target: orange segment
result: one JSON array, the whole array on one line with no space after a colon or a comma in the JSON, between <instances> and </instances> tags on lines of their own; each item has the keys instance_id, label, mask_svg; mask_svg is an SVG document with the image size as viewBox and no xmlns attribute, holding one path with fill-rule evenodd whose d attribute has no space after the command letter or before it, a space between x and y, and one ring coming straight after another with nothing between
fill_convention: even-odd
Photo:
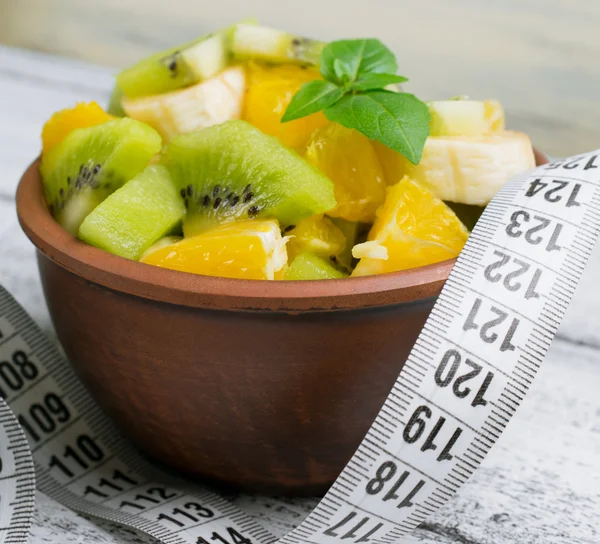
<instances>
[{"instance_id":1,"label":"orange segment","mask_svg":"<svg viewBox=\"0 0 600 544\"><path fill-rule=\"evenodd\" d=\"M428 265L458 256L470 234L451 209L426 188L405 176L400 182L388 189L388 193L384 204L377 214L377 218L369 234L369 241L353 247L353 255L360 260L351 276L362 276L396 271Z\"/></svg>"},{"instance_id":2,"label":"orange segment","mask_svg":"<svg viewBox=\"0 0 600 544\"><path fill-rule=\"evenodd\" d=\"M278 223L274 220L248 220L224 225L198 235L184 239L177 243L160 247L142 257L141 262L161 267L190 273L231 278L272 280L281 276L280 272L287 263L286 239L282 237Z\"/></svg>"},{"instance_id":3,"label":"orange segment","mask_svg":"<svg viewBox=\"0 0 600 544\"><path fill-rule=\"evenodd\" d=\"M317 130L311 138L306 149L305 158L317 167L333 181L337 206L328 212L329 216L342 218L349 221L373 222L377 208L384 202L386 187L383 172L370 140L360 133L333 122Z\"/></svg>"},{"instance_id":4,"label":"orange segment","mask_svg":"<svg viewBox=\"0 0 600 544\"><path fill-rule=\"evenodd\" d=\"M248 85L243 115L243 119L249 122L267 134L278 137L284 145L300 151L305 145L314 130L328 123L325 117L321 112L286 123L280 123L281 119L293 97L303 84L321 77L318 71L289 64L270 66L263 65L255 62L249 62L247 66L248 76Z\"/></svg>"},{"instance_id":5,"label":"orange segment","mask_svg":"<svg viewBox=\"0 0 600 544\"><path fill-rule=\"evenodd\" d=\"M95 102L79 103L73 108L69 108L58 111L46 122L42 130L42 152L46 153L60 142L70 133L75 129L88 127L104 123L115 118L106 112Z\"/></svg>"}]
</instances>

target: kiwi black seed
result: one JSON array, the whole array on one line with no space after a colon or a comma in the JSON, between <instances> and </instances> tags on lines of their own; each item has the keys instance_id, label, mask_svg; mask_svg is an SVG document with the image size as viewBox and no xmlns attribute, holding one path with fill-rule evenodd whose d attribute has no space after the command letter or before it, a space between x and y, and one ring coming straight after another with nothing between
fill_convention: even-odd
<instances>
[{"instance_id":1,"label":"kiwi black seed","mask_svg":"<svg viewBox=\"0 0 600 544\"><path fill-rule=\"evenodd\" d=\"M205 195L202 200L202 204L205 208L206 207L210 204L210 197L207 195Z\"/></svg>"},{"instance_id":2,"label":"kiwi black seed","mask_svg":"<svg viewBox=\"0 0 600 544\"><path fill-rule=\"evenodd\" d=\"M289 225L283 229L283 233L287 233L291 231L295 228L295 225Z\"/></svg>"},{"instance_id":3,"label":"kiwi black seed","mask_svg":"<svg viewBox=\"0 0 600 544\"><path fill-rule=\"evenodd\" d=\"M98 187L99 183L96 179L101 170L100 165L93 166L93 163L81 163L74 181L71 176L67 176L66 181L66 187L70 187L74 185L75 188L79 190L89 187L93 189ZM65 193L65 187L61 187L58 192L58 196L57 201L53 204L58 205L60 201L64 200L65 195L70 196L72 195L72 189Z\"/></svg>"},{"instance_id":4,"label":"kiwi black seed","mask_svg":"<svg viewBox=\"0 0 600 544\"><path fill-rule=\"evenodd\" d=\"M172 78L177 78L179 70L178 69L178 62L180 55L180 51L175 51L174 53L168 56L163 59L164 64L168 67L169 73Z\"/></svg>"},{"instance_id":5,"label":"kiwi black seed","mask_svg":"<svg viewBox=\"0 0 600 544\"><path fill-rule=\"evenodd\" d=\"M240 201L240 197L236 195L231 201L230 204L231 207L235 207L239 202Z\"/></svg>"},{"instance_id":6,"label":"kiwi black seed","mask_svg":"<svg viewBox=\"0 0 600 544\"><path fill-rule=\"evenodd\" d=\"M76 171L79 173L75 176L66 176L66 184L59 188L57 193L53 201L49 203L51 213L64 209L67 201L71 199L74 194L74 190L80 192L85 189L98 189L102 183L97 179L102 170L101 165L89 161L86 163L81 163Z\"/></svg>"},{"instance_id":7,"label":"kiwi black seed","mask_svg":"<svg viewBox=\"0 0 600 544\"><path fill-rule=\"evenodd\" d=\"M190 198L193 194L193 187L192 185L188 185L187 188L187 194Z\"/></svg>"},{"instance_id":8,"label":"kiwi black seed","mask_svg":"<svg viewBox=\"0 0 600 544\"><path fill-rule=\"evenodd\" d=\"M186 191L185 189L181 189L180 192L181 197L184 198L186 197Z\"/></svg>"},{"instance_id":9,"label":"kiwi black seed","mask_svg":"<svg viewBox=\"0 0 600 544\"><path fill-rule=\"evenodd\" d=\"M292 57L300 61L305 60L306 58L311 56L311 52L317 52L313 50L318 43L308 38L296 37L291 40L291 53ZM301 69L308 67L309 63L305 62L300 62L299 64Z\"/></svg>"},{"instance_id":10,"label":"kiwi black seed","mask_svg":"<svg viewBox=\"0 0 600 544\"><path fill-rule=\"evenodd\" d=\"M217 197L214 201L213 205L213 209L215 209L216 210L220 205L222 201L223 200L219 197Z\"/></svg>"},{"instance_id":11,"label":"kiwi black seed","mask_svg":"<svg viewBox=\"0 0 600 544\"><path fill-rule=\"evenodd\" d=\"M251 206L248 210L248 216L251 217L255 217L259 212L260 211L258 207L256 206Z\"/></svg>"},{"instance_id":12,"label":"kiwi black seed","mask_svg":"<svg viewBox=\"0 0 600 544\"><path fill-rule=\"evenodd\" d=\"M249 192L245 194L243 200L244 203L248 203L253 197L255 195L251 192Z\"/></svg>"}]
</instances>

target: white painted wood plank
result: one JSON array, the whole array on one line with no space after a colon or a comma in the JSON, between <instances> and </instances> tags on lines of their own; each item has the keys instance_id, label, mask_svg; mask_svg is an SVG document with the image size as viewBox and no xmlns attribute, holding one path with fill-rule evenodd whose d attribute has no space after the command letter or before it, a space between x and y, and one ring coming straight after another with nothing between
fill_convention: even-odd
<instances>
[{"instance_id":1,"label":"white painted wood plank","mask_svg":"<svg viewBox=\"0 0 600 544\"><path fill-rule=\"evenodd\" d=\"M40 138L41 127L53 112L81 101L95 100L105 106L112 86L112 70L66 59L0 46L0 197L13 195L19 177L28 164L34 159L41 149Z\"/></svg>"},{"instance_id":2,"label":"white painted wood plank","mask_svg":"<svg viewBox=\"0 0 600 544\"><path fill-rule=\"evenodd\" d=\"M506 544L517 542L531 544L598 544L600 537L596 518L600 505L600 351L557 341L522 409L482 467L454 499L414 536L416 541L428 544ZM83 99L104 100L111 86L110 71L52 57L0 48L0 197L0 280L51 335L52 331L39 284L33 249L17 225L12 194L20 173L37 153L39 128L52 111ZM31 544L56 544L68 542L93 542L99 544L115 544L121 542L139 542L107 525L83 519L46 498L40 497ZM587 271L577 304L572 306L569 319L561 329L561 334L594 343L600 342L599 324L600 292L597 283L598 262ZM315 501L238 496L236 502L261 520L277 534L282 534L306 515Z\"/></svg>"}]
</instances>

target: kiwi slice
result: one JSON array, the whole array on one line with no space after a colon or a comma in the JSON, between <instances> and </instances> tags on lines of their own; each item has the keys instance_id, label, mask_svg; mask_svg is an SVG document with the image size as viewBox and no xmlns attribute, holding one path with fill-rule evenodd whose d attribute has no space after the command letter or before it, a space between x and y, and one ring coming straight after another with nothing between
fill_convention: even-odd
<instances>
[{"instance_id":1,"label":"kiwi slice","mask_svg":"<svg viewBox=\"0 0 600 544\"><path fill-rule=\"evenodd\" d=\"M234 26L231 47L234 57L241 59L253 59L276 63L290 63L314 65L318 65L321 52L325 45L324 42L297 36L278 30L261 26L242 23Z\"/></svg>"},{"instance_id":2,"label":"kiwi slice","mask_svg":"<svg viewBox=\"0 0 600 544\"><path fill-rule=\"evenodd\" d=\"M183 200L174 185L167 169L160 165L151 165L109 196L86 217L80 227L78 235L83 241L119 256L136 260L155 242L173 230L183 218L185 211Z\"/></svg>"},{"instance_id":3,"label":"kiwi slice","mask_svg":"<svg viewBox=\"0 0 600 544\"><path fill-rule=\"evenodd\" d=\"M146 250L142 254L139 259L143 261L144 259L156 251L179 242L183 239L181 236L175 235L168 235L158 240L154 243Z\"/></svg>"},{"instance_id":4,"label":"kiwi slice","mask_svg":"<svg viewBox=\"0 0 600 544\"><path fill-rule=\"evenodd\" d=\"M132 98L163 93L181 88L208 79L227 67L229 56L228 40L231 33L231 27L180 46L169 49L155 54L120 72L116 78L117 87L128 97Z\"/></svg>"},{"instance_id":5,"label":"kiwi slice","mask_svg":"<svg viewBox=\"0 0 600 544\"><path fill-rule=\"evenodd\" d=\"M106 122L99 125L74 130L63 140L43 156L40 168L43 182L45 198L51 212L59 223L72 234L76 234L83 219L104 199L143 169L149 161L161 149L161 137L150 127L132 119L125 118Z\"/></svg>"},{"instance_id":6,"label":"kiwi slice","mask_svg":"<svg viewBox=\"0 0 600 544\"><path fill-rule=\"evenodd\" d=\"M122 106L121 101L123 93L116 84L111 94L108 105L107 112L114 116L119 117L125 117L126 113Z\"/></svg>"},{"instance_id":7,"label":"kiwi slice","mask_svg":"<svg viewBox=\"0 0 600 544\"><path fill-rule=\"evenodd\" d=\"M312 253L308 252L303 252L296 256L284 274L284 280L309 280L332 279L339 279L348 277L348 275L340 271L336 268L327 260Z\"/></svg>"},{"instance_id":8,"label":"kiwi slice","mask_svg":"<svg viewBox=\"0 0 600 544\"><path fill-rule=\"evenodd\" d=\"M169 143L164 152L161 161L169 170L175 183L185 200L187 212L183 227L186 236L194 235L224 222L258 217L278 219L282 227L296 225L305 218L332 209L336 204L332 182L295 152L287 148L275 137L266 135L245 121L233 120L195 132L178 136Z\"/></svg>"},{"instance_id":9,"label":"kiwi slice","mask_svg":"<svg viewBox=\"0 0 600 544\"><path fill-rule=\"evenodd\" d=\"M358 222L354 222L339 218L330 218L333 223L344 235L346 243L340 252L336 256L336 264L350 271L354 268L355 260L352 255L352 249L356 243L360 232L364 225Z\"/></svg>"}]
</instances>

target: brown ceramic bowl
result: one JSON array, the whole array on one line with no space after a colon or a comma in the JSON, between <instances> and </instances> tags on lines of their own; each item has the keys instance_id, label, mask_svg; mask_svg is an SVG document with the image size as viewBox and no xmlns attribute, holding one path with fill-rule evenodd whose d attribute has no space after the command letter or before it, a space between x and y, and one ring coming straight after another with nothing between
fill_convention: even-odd
<instances>
[{"instance_id":1,"label":"brown ceramic bowl","mask_svg":"<svg viewBox=\"0 0 600 544\"><path fill-rule=\"evenodd\" d=\"M250 490L303 494L325 491L339 473L363 437L394 382L454 263L450 261L398 273L352 279L304 282L266 282L207 277L162 269L117 257L74 239L53 220L44 202L37 161L25 172L17 191L17 209L22 228L35 245L43 288L56 332L70 360L98 403L126 435L153 458L186 473Z\"/></svg>"}]
</instances>

